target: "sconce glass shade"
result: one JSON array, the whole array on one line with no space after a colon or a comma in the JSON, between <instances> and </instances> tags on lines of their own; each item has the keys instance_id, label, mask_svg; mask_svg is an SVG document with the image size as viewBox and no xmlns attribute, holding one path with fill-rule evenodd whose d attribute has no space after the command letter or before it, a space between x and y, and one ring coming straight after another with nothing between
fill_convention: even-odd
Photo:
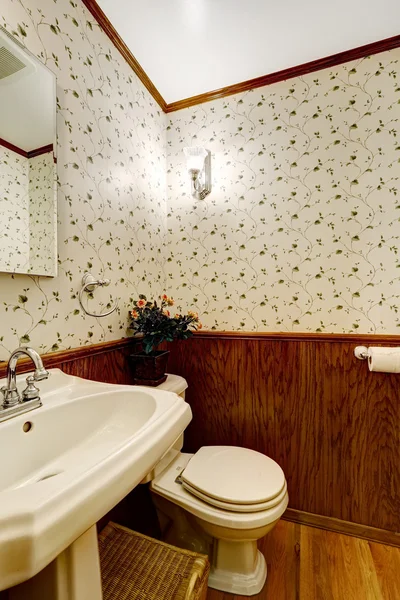
<instances>
[{"instance_id":1,"label":"sconce glass shade","mask_svg":"<svg viewBox=\"0 0 400 600\"><path fill-rule=\"evenodd\" d=\"M193 197L199 200L204 200L211 191L211 152L202 147L197 146L193 147L184 147L184 153L186 157L188 171L190 175L191 187L191 192Z\"/></svg>"},{"instance_id":2,"label":"sconce glass shade","mask_svg":"<svg viewBox=\"0 0 400 600\"><path fill-rule=\"evenodd\" d=\"M184 147L184 153L186 157L187 161L187 165L188 171L195 170L202 171L204 164L204 162L207 156L207 151L203 147L197 146L192 147Z\"/></svg>"}]
</instances>

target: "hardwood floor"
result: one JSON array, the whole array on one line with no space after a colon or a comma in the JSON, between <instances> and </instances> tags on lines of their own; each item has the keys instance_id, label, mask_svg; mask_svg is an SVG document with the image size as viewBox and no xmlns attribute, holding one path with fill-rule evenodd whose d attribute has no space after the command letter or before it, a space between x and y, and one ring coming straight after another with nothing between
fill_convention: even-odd
<instances>
[{"instance_id":1,"label":"hardwood floor","mask_svg":"<svg viewBox=\"0 0 400 600\"><path fill-rule=\"evenodd\" d=\"M281 520L275 528L260 544L260 549L265 555L268 567L267 584L259 595L253 596L253 600L400 600L400 548L385 545ZM237 600L244 597L209 589L207 600Z\"/></svg>"}]
</instances>

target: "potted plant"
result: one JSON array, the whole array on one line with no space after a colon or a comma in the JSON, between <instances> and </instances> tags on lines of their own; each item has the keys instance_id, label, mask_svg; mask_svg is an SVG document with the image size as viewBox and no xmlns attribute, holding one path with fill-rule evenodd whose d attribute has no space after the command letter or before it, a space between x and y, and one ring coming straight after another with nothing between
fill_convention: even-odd
<instances>
[{"instance_id":1,"label":"potted plant","mask_svg":"<svg viewBox=\"0 0 400 600\"><path fill-rule=\"evenodd\" d=\"M159 301L148 301L145 295L139 295L139 300L134 301L133 309L129 312L131 322L129 327L137 333L143 334L142 345L143 351L130 356L131 362L134 369L134 383L141 385L158 386L167 378L165 374L169 351L164 350L157 350L157 346L163 342L170 342L176 339L188 339L194 331L201 328L197 313L190 311L185 315L177 313L172 317L169 310L174 304L174 300L165 294L160 297Z\"/></svg>"}]
</instances>

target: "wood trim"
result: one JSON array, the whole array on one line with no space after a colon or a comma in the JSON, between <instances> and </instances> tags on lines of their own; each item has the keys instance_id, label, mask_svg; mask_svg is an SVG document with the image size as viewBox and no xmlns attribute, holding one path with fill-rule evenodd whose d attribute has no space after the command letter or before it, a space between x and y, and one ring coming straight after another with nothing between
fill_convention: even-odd
<instances>
[{"instance_id":1,"label":"wood trim","mask_svg":"<svg viewBox=\"0 0 400 600\"><path fill-rule=\"evenodd\" d=\"M341 520L336 518L320 515L310 513L299 510L288 508L282 517L284 520L305 525L352 536L368 540L374 542L382 543L393 546L400 547L400 532L397 533L360 524Z\"/></svg>"},{"instance_id":2,"label":"wood trim","mask_svg":"<svg viewBox=\"0 0 400 600\"><path fill-rule=\"evenodd\" d=\"M1 138L0 139L0 145L28 159L48 153L53 151L53 144L51 144L34 149L30 151L26 151L12 144Z\"/></svg>"},{"instance_id":3,"label":"wood trim","mask_svg":"<svg viewBox=\"0 0 400 600\"><path fill-rule=\"evenodd\" d=\"M286 69L215 90L171 103L167 104L165 112L169 113L200 104L261 87L329 68L348 62L400 47L400 35L392 37L335 54L330 56L305 63Z\"/></svg>"},{"instance_id":4,"label":"wood trim","mask_svg":"<svg viewBox=\"0 0 400 600\"><path fill-rule=\"evenodd\" d=\"M9 150L14 152L24 157L25 158L29 157L28 156L27 152L2 138L0 138L0 146L2 146Z\"/></svg>"},{"instance_id":5,"label":"wood trim","mask_svg":"<svg viewBox=\"0 0 400 600\"><path fill-rule=\"evenodd\" d=\"M121 54L163 111L167 113L167 103L152 82L132 53L95 0L82 0L83 3L95 19L117 49Z\"/></svg>"},{"instance_id":6,"label":"wood trim","mask_svg":"<svg viewBox=\"0 0 400 600\"><path fill-rule=\"evenodd\" d=\"M263 332L221 331L206 330L204 331L199 331L194 334L196 338L226 339L257 340L298 341L330 342L335 343L339 342L344 343L357 343L364 345L369 343L378 344L400 344L400 335L374 334L354 334L298 332Z\"/></svg>"},{"instance_id":7,"label":"wood trim","mask_svg":"<svg viewBox=\"0 0 400 600\"><path fill-rule=\"evenodd\" d=\"M46 368L52 368L59 365L85 358L114 351L128 346L138 342L138 338L134 337L130 337L81 347L42 355L43 362ZM32 363L28 358L18 360L18 373L25 372L32 370ZM8 363L4 361L0 363L0 378L5 377Z\"/></svg>"},{"instance_id":8,"label":"wood trim","mask_svg":"<svg viewBox=\"0 0 400 600\"><path fill-rule=\"evenodd\" d=\"M27 157L30 159L51 152L53 152L53 144L48 144L48 145L37 148L33 150L27 152Z\"/></svg>"},{"instance_id":9,"label":"wood trim","mask_svg":"<svg viewBox=\"0 0 400 600\"><path fill-rule=\"evenodd\" d=\"M395 36L348 50L272 73L191 97L170 103L166 102L105 14L95 0L81 0L114 45L131 67L146 88L165 113L175 112L182 109L261 87L338 65L400 47L400 35Z\"/></svg>"}]
</instances>

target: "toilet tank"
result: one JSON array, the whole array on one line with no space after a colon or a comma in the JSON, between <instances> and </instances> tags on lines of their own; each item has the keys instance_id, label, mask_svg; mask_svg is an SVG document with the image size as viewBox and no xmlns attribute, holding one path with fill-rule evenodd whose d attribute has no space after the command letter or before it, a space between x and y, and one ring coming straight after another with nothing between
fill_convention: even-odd
<instances>
[{"instance_id":1,"label":"toilet tank","mask_svg":"<svg viewBox=\"0 0 400 600\"><path fill-rule=\"evenodd\" d=\"M154 479L158 475L167 468L180 452L183 446L184 434L182 433L163 456L160 460L144 478L140 483L147 483ZM183 377L176 375L168 374L166 381L155 388L158 389L173 392L185 399L185 392L188 386L187 382Z\"/></svg>"},{"instance_id":2,"label":"toilet tank","mask_svg":"<svg viewBox=\"0 0 400 600\"><path fill-rule=\"evenodd\" d=\"M165 382L159 385L156 389L159 389L173 392L177 394L183 398L185 398L185 392L188 386L187 381L183 377L176 375L172 374L168 374Z\"/></svg>"}]
</instances>

